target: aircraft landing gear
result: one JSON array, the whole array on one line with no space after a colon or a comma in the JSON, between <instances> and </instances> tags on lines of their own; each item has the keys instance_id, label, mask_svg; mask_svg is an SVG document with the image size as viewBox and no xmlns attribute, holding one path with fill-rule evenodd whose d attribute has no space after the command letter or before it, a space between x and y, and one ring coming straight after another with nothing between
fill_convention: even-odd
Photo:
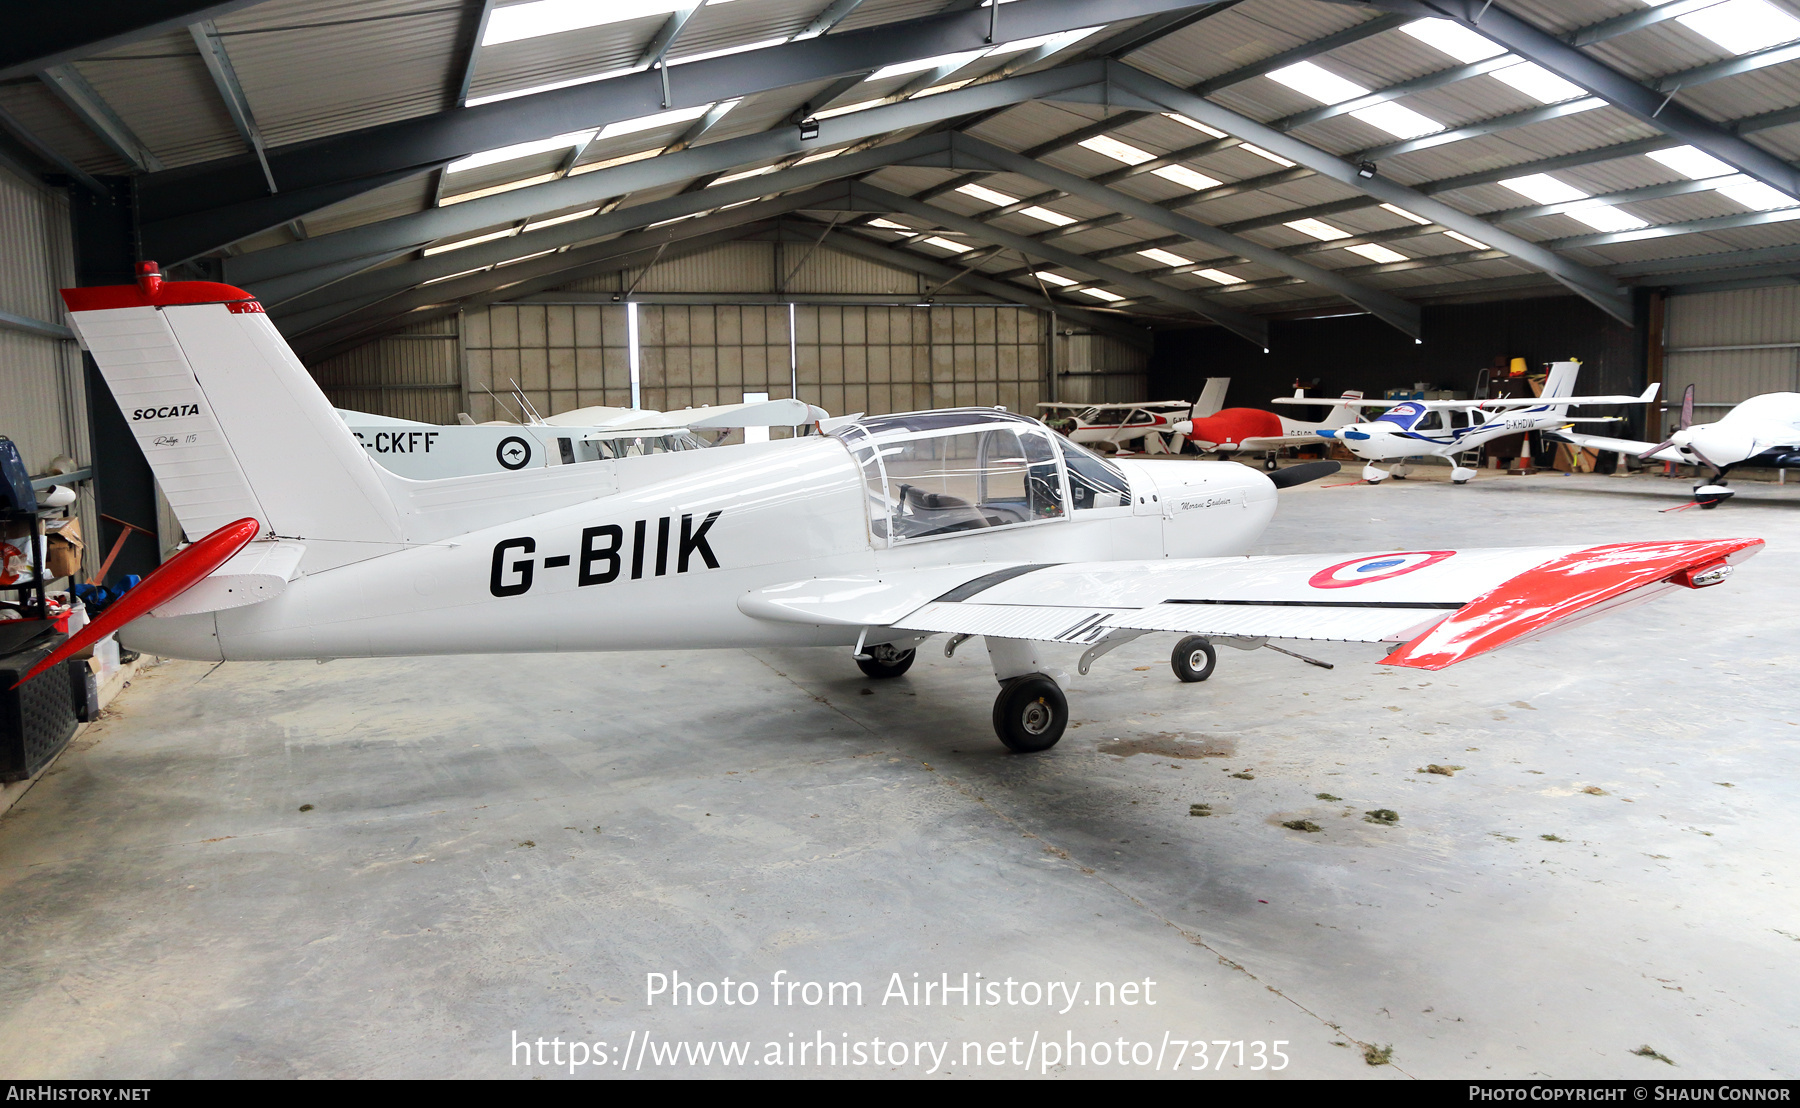
<instances>
[{"instance_id":1,"label":"aircraft landing gear","mask_svg":"<svg viewBox=\"0 0 1800 1108\"><path fill-rule=\"evenodd\" d=\"M1410 475L1411 467L1403 462L1393 466L1389 475L1394 479L1399 480L1406 480Z\"/></svg>"},{"instance_id":2,"label":"aircraft landing gear","mask_svg":"<svg viewBox=\"0 0 1800 1108\"><path fill-rule=\"evenodd\" d=\"M1171 666L1176 677L1183 682L1191 683L1204 681L1209 678L1216 664L1216 653L1209 640L1202 636L1188 636L1178 641L1171 655Z\"/></svg>"},{"instance_id":3,"label":"aircraft landing gear","mask_svg":"<svg viewBox=\"0 0 1800 1108\"><path fill-rule=\"evenodd\" d=\"M993 716L995 730L1002 743L1015 753L1033 753L1047 750L1060 740L1068 722L1069 714L1066 698L1056 682L1044 674L1030 673L1006 679L995 702Z\"/></svg>"},{"instance_id":4,"label":"aircraft landing gear","mask_svg":"<svg viewBox=\"0 0 1800 1108\"><path fill-rule=\"evenodd\" d=\"M1712 509L1732 497L1736 493L1721 481L1696 486L1693 491L1694 500L1703 509Z\"/></svg>"},{"instance_id":5,"label":"aircraft landing gear","mask_svg":"<svg viewBox=\"0 0 1800 1108\"><path fill-rule=\"evenodd\" d=\"M881 644L867 648L868 657L856 660L861 671L870 678L881 679L898 677L908 671L916 658L916 649L899 650L888 644Z\"/></svg>"},{"instance_id":6,"label":"aircraft landing gear","mask_svg":"<svg viewBox=\"0 0 1800 1108\"><path fill-rule=\"evenodd\" d=\"M1455 465L1452 470L1452 482L1459 485L1467 483L1477 475L1477 470Z\"/></svg>"},{"instance_id":7,"label":"aircraft landing gear","mask_svg":"<svg viewBox=\"0 0 1800 1108\"><path fill-rule=\"evenodd\" d=\"M1263 461L1263 467L1265 471L1274 472L1279 468L1277 453L1272 451L1265 454Z\"/></svg>"},{"instance_id":8,"label":"aircraft landing gear","mask_svg":"<svg viewBox=\"0 0 1800 1108\"><path fill-rule=\"evenodd\" d=\"M1388 472L1380 469L1370 464L1366 464L1362 471L1362 479L1371 484L1377 484L1389 476Z\"/></svg>"}]
</instances>

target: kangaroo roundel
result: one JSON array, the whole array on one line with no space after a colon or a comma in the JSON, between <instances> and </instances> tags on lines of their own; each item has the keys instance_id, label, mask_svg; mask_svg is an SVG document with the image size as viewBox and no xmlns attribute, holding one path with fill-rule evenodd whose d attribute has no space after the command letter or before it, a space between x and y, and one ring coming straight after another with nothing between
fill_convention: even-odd
<instances>
[{"instance_id":1,"label":"kangaroo roundel","mask_svg":"<svg viewBox=\"0 0 1800 1108\"><path fill-rule=\"evenodd\" d=\"M1344 588L1399 576L1435 564L1452 556L1455 551L1417 551L1369 556L1342 562L1319 571L1310 578L1308 583L1314 588Z\"/></svg>"}]
</instances>

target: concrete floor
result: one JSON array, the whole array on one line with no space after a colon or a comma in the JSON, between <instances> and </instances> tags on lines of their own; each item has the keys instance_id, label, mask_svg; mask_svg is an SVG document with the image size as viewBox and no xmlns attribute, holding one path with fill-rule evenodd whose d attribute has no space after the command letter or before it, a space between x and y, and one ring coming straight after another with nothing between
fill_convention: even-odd
<instances>
[{"instance_id":1,"label":"concrete floor","mask_svg":"<svg viewBox=\"0 0 1800 1108\"><path fill-rule=\"evenodd\" d=\"M1686 485L1650 478L1484 476L1466 488L1435 480L1288 491L1263 553L1755 535L1770 545L1731 581L1433 675L1382 668L1377 647L1315 644L1330 672L1273 653L1224 651L1210 683L1183 687L1168 672L1169 636L1144 638L1101 661L1070 695L1078 723L1048 755L1008 756L989 730L993 682L981 650L929 655L897 682L866 682L841 650L229 664L170 663L148 672L0 823L0 1040L16 1077L554 1076L511 1051L513 1036L608 1043L749 1041L751 1060L801 1040L904 1042L908 1057L859 1067L643 1064L642 1075L919 1075L913 1043L950 1043L936 1076L1018 1076L1008 1053L1044 1069L1043 1041L1148 1042L1168 1074L1179 1040L1241 1040L1223 1074L1253 1075L1255 1043L1285 1040L1286 1077L1793 1077L1800 1010L1800 708L1791 689L1800 646L1800 488L1756 487L1719 511L1658 512L1681 501ZM1081 987L1072 1009L883 1005L887 983L967 973ZM646 1006L646 974L758 982L757 1006ZM781 970L789 981L861 982L863 1006L772 1007L769 982ZM1091 1006L1093 983L1147 980L1154 1006ZM1049 1067L1063 1076L1156 1074L1115 1064ZM1019 1041L976 1064L960 1044ZM591 1077L638 1073L634 1062L576 1070ZM1397 827L1363 821L1376 807L1399 812ZM1370 1065L1364 1049L1392 1046L1391 1065ZM1414 772L1429 763L1462 766L1452 777Z\"/></svg>"}]
</instances>

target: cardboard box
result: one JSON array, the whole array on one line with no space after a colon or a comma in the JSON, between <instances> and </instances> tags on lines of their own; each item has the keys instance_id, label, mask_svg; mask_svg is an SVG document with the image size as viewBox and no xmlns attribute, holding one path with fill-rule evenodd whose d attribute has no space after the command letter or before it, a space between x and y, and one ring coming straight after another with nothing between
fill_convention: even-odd
<instances>
[{"instance_id":1,"label":"cardboard box","mask_svg":"<svg viewBox=\"0 0 1800 1108\"><path fill-rule=\"evenodd\" d=\"M49 578L75 577L81 574L85 543L78 518L45 520L47 573Z\"/></svg>"}]
</instances>

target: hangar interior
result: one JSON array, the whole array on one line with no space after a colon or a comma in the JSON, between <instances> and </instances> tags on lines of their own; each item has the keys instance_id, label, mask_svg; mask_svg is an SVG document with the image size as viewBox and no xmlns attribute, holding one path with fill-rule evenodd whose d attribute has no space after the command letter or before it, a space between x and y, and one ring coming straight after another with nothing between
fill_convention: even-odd
<instances>
[{"instance_id":1,"label":"hangar interior","mask_svg":"<svg viewBox=\"0 0 1800 1108\"><path fill-rule=\"evenodd\" d=\"M1279 395L1481 395L1486 374L1577 359L1580 394L1660 392L1654 404L1597 407L1627 439L1667 439L1689 386L1702 421L1758 394L1800 392L1800 7L1788 0L230 0L20 12L0 56L0 424L39 491L73 487L79 581L101 588L153 571L189 538L71 321L59 289L133 284L152 260L166 281L221 281L253 296L335 407L438 426L555 416L594 406L667 411L793 397L839 415L1197 399L1207 378L1230 377L1229 406L1262 408ZM1318 644L1330 673L1261 651L1220 660L1233 688L1175 686L1148 640L1098 664L1053 766L981 752L986 673L939 654L899 682L864 681L841 655L796 649L290 663L96 660L95 713L61 756L0 788L0 914L21 946L0 976L0 1031L57 1076L516 1075L495 1030L514 1017L575 1034L754 1035L745 1013L643 1013L632 991L652 953L699 976L791 964L878 980L885 969L1166 976L1182 1020L1303 1044L1293 1073L1315 1076L1663 1076L1793 1076L1791 957L1792 708L1770 685L1794 654L1785 469L1744 468L1725 511L1671 513L1703 470L1532 442L1538 475L1289 490L1258 554L1759 535L1770 545L1731 585L1483 662L1495 678L1421 684L1342 644ZM1404 830L1369 827L1331 794L1404 812ZM370 1039L397 1013L419 1018L395 1053ZM881 1033L893 1013L868 1008L832 1026ZM908 1013L893 1033L939 1034L937 1013ZM1641 952L1595 928L1624 913Z\"/></svg>"}]
</instances>

